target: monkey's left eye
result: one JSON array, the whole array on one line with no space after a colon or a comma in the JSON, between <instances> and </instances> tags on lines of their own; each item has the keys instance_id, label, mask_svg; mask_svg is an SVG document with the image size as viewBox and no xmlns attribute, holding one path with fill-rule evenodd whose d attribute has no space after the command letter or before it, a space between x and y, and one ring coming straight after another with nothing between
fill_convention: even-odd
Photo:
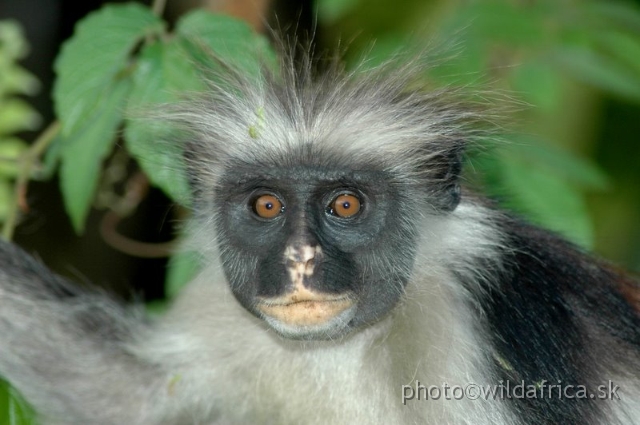
<instances>
[{"instance_id":1,"label":"monkey's left eye","mask_svg":"<svg viewBox=\"0 0 640 425\"><path fill-rule=\"evenodd\" d=\"M276 196L268 194L264 194L255 199L253 203L253 210L255 214L262 218L266 219L270 219L274 218L280 214L283 210L283 205L279 199Z\"/></svg>"},{"instance_id":2,"label":"monkey's left eye","mask_svg":"<svg viewBox=\"0 0 640 425\"><path fill-rule=\"evenodd\" d=\"M349 218L355 216L359 212L361 208L361 204L360 200L356 195L352 194L341 194L335 198L332 202L330 206L330 213L337 216L341 218Z\"/></svg>"}]
</instances>

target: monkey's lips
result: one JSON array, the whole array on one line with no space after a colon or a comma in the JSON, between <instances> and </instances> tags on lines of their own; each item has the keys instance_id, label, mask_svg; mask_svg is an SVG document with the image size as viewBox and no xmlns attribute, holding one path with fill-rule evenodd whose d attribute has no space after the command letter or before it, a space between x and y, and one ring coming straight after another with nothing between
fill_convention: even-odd
<instances>
[{"instance_id":1,"label":"monkey's lips","mask_svg":"<svg viewBox=\"0 0 640 425\"><path fill-rule=\"evenodd\" d=\"M283 324L293 326L305 326L305 327L322 325L327 323L334 319L354 305L353 299L346 295L339 295L341 296L317 293L305 289L296 291L276 298L260 298L255 307L264 315L278 321Z\"/></svg>"}]
</instances>

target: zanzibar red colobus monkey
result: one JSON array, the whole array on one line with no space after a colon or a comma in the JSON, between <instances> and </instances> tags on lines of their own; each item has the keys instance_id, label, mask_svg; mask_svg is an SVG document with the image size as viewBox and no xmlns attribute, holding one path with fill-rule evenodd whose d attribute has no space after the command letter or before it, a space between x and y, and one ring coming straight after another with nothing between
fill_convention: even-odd
<instances>
[{"instance_id":1,"label":"zanzibar red colobus monkey","mask_svg":"<svg viewBox=\"0 0 640 425\"><path fill-rule=\"evenodd\" d=\"M637 283L553 233L534 227L460 187L461 159L466 143L474 137L467 124L476 118L444 93L415 90L420 64L347 73L335 67L314 79L308 60L297 61L285 56L277 72L264 69L259 79L250 79L231 70L221 72L207 94L187 105L177 105L162 115L186 135L181 143L195 203L189 245L201 254L202 270L163 317L151 320L138 307L125 305L103 292L72 285L10 243L0 243L0 371L34 406L46 424L548 424L640 424L640 316L623 294ZM477 394L494 388L494 396Z\"/></svg>"}]
</instances>

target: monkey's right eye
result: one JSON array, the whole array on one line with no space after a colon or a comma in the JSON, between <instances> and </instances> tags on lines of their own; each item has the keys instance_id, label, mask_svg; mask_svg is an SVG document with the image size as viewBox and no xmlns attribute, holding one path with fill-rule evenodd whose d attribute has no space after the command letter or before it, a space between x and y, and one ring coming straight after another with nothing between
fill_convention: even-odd
<instances>
[{"instance_id":1,"label":"monkey's right eye","mask_svg":"<svg viewBox=\"0 0 640 425\"><path fill-rule=\"evenodd\" d=\"M278 216L282 212L284 208L282 203L275 195L265 194L260 196L255 199L252 206L255 214L262 218L267 219L272 219Z\"/></svg>"},{"instance_id":2,"label":"monkey's right eye","mask_svg":"<svg viewBox=\"0 0 640 425\"><path fill-rule=\"evenodd\" d=\"M341 218L350 218L354 216L360 212L361 204L360 199L355 195L350 193L342 194L335 198L330 206L330 213Z\"/></svg>"}]
</instances>

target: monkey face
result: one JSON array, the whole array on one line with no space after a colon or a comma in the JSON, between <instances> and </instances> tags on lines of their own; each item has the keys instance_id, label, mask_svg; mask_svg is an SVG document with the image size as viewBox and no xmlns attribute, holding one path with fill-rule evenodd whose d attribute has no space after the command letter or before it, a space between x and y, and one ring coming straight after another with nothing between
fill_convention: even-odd
<instances>
[{"instance_id":1,"label":"monkey face","mask_svg":"<svg viewBox=\"0 0 640 425\"><path fill-rule=\"evenodd\" d=\"M271 167L239 165L228 169L216 192L218 238L225 273L235 296L244 307L286 337L309 339L333 338L380 319L396 304L410 275L415 249L415 239L407 206L407 195L398 187L394 186L386 172L373 170L349 171L320 166Z\"/></svg>"}]
</instances>

